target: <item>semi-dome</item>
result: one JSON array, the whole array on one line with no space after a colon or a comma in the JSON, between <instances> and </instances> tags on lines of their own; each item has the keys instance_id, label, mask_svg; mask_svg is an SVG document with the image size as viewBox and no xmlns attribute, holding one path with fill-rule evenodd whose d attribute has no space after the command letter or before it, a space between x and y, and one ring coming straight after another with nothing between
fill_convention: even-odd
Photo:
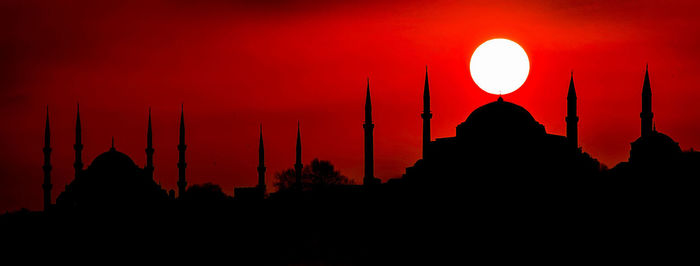
<instances>
[{"instance_id":1,"label":"semi-dome","mask_svg":"<svg viewBox=\"0 0 700 266\"><path fill-rule=\"evenodd\" d=\"M497 101L489 103L478 108L471 113L466 120L457 127L457 136L476 135L520 135L545 134L544 127L536 121L526 109L516 104L504 101L500 96Z\"/></svg>"}]
</instances>

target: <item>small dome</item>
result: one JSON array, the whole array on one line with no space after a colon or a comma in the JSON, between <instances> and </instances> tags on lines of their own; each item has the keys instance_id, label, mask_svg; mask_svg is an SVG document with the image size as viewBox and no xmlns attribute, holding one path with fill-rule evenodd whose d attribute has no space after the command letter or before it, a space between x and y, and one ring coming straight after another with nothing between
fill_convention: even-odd
<instances>
[{"instance_id":1,"label":"small dome","mask_svg":"<svg viewBox=\"0 0 700 266\"><path fill-rule=\"evenodd\" d=\"M635 143L657 147L668 147L673 148L678 147L678 143L668 136L667 135L657 131L652 131L652 133L647 136L641 137L637 139L634 143ZM680 151L680 147L678 150Z\"/></svg>"},{"instance_id":2,"label":"small dome","mask_svg":"<svg viewBox=\"0 0 700 266\"><path fill-rule=\"evenodd\" d=\"M518 105L504 101L500 96L497 101L489 103L478 108L471 113L466 120L457 127L457 135L488 135L492 134L503 135L544 134L544 127L536 121L526 109Z\"/></svg>"},{"instance_id":3,"label":"small dome","mask_svg":"<svg viewBox=\"0 0 700 266\"><path fill-rule=\"evenodd\" d=\"M138 167L133 161L130 157L123 153L119 152L113 148L108 151L96 157L93 161L88 168L88 170L95 171L95 170L102 171L110 171L121 172L121 171L133 169Z\"/></svg>"},{"instance_id":4,"label":"small dome","mask_svg":"<svg viewBox=\"0 0 700 266\"><path fill-rule=\"evenodd\" d=\"M664 160L669 159L673 156L682 152L678 143L668 136L664 134L654 130L649 135L641 137L634 141L631 145L632 147L630 153L630 161L643 161L651 159L658 160Z\"/></svg>"}]
</instances>

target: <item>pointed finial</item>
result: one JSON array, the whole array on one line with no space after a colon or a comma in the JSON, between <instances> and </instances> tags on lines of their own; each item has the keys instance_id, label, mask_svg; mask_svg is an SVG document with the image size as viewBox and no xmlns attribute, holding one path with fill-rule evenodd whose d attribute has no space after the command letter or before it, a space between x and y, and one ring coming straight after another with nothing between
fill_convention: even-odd
<instances>
[{"instance_id":1,"label":"pointed finial","mask_svg":"<svg viewBox=\"0 0 700 266\"><path fill-rule=\"evenodd\" d=\"M576 93L575 89L573 73L573 68L571 71L570 82L568 90L567 99L571 100L576 98Z\"/></svg>"},{"instance_id":2,"label":"pointed finial","mask_svg":"<svg viewBox=\"0 0 700 266\"><path fill-rule=\"evenodd\" d=\"M498 102L503 102L504 101L501 95L500 97L499 95Z\"/></svg>"},{"instance_id":3,"label":"pointed finial","mask_svg":"<svg viewBox=\"0 0 700 266\"><path fill-rule=\"evenodd\" d=\"M50 146L50 134L49 115L49 111L48 106L47 104L46 110L46 114L45 133L45 146L48 147Z\"/></svg>"},{"instance_id":4,"label":"pointed finial","mask_svg":"<svg viewBox=\"0 0 700 266\"><path fill-rule=\"evenodd\" d=\"M76 104L77 107L76 112L77 117L76 120L79 121L80 119L80 106L78 101Z\"/></svg>"}]
</instances>

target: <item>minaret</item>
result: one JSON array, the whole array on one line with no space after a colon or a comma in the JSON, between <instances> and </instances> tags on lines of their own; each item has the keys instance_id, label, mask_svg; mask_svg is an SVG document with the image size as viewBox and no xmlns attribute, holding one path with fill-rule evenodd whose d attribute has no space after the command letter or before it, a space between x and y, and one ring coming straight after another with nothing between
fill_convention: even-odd
<instances>
[{"instance_id":1,"label":"minaret","mask_svg":"<svg viewBox=\"0 0 700 266\"><path fill-rule=\"evenodd\" d=\"M296 185L298 190L300 191L303 189L302 184L302 172L303 166L301 156L301 146L300 127L300 123L298 122L297 140L296 145L296 161L294 166L295 168L295 175L296 181L295 185Z\"/></svg>"},{"instance_id":2,"label":"minaret","mask_svg":"<svg viewBox=\"0 0 700 266\"><path fill-rule=\"evenodd\" d=\"M424 108L423 112L421 116L423 120L423 126L422 149L422 155L425 160L426 157L426 151L431 139L430 132L431 132L430 127L430 119L432 118L432 114L430 111L430 100L429 87L427 67L426 65L426 71L424 87L424 98L423 96L424 104Z\"/></svg>"},{"instance_id":3,"label":"minaret","mask_svg":"<svg viewBox=\"0 0 700 266\"><path fill-rule=\"evenodd\" d=\"M366 101L365 108L365 122L363 126L364 130L365 144L365 172L363 182L366 185L372 184L375 182L374 171L373 146L373 131L374 125L372 119L372 112L370 92L369 83L369 79L367 79Z\"/></svg>"},{"instance_id":4,"label":"minaret","mask_svg":"<svg viewBox=\"0 0 700 266\"><path fill-rule=\"evenodd\" d=\"M567 98L567 116L565 120L567 124L566 135L569 142L572 146L578 148L578 129L577 124L579 120L577 113L577 98L575 89L574 85L573 74L572 70L570 81Z\"/></svg>"},{"instance_id":5,"label":"minaret","mask_svg":"<svg viewBox=\"0 0 700 266\"><path fill-rule=\"evenodd\" d=\"M145 149L146 155L146 165L144 169L150 179L153 179L154 168L153 163L153 156L154 152L152 140L152 136L151 113L151 108L149 108L148 113L147 139L147 148Z\"/></svg>"},{"instance_id":6,"label":"minaret","mask_svg":"<svg viewBox=\"0 0 700 266\"><path fill-rule=\"evenodd\" d=\"M52 188L51 179L51 173L52 167L50 161L51 156L50 137L49 117L48 106L46 112L45 137L45 145L43 149L44 157L44 163L43 167L44 177L44 182L42 186L43 188L44 196L43 201L44 199L44 211L48 211L51 205L51 192Z\"/></svg>"},{"instance_id":7,"label":"minaret","mask_svg":"<svg viewBox=\"0 0 700 266\"><path fill-rule=\"evenodd\" d=\"M652 131L653 118L652 105L652 95L650 85L648 69L648 65L647 63L642 93L642 110L640 114L641 122L641 133L642 137L650 135Z\"/></svg>"},{"instance_id":8,"label":"minaret","mask_svg":"<svg viewBox=\"0 0 700 266\"><path fill-rule=\"evenodd\" d=\"M74 164L75 174L75 180L79 177L81 173L83 168L82 157L82 151L83 147L82 142L82 135L80 117L79 106L79 102L77 105L76 127L74 148L75 154L75 160Z\"/></svg>"},{"instance_id":9,"label":"minaret","mask_svg":"<svg viewBox=\"0 0 700 266\"><path fill-rule=\"evenodd\" d=\"M177 164L179 172L179 176L177 184L178 186L178 192L180 197L185 193L187 186L187 182L185 176L186 163L185 162L185 152L186 148L185 141L185 133L184 110L184 103L181 110L180 130L179 135L179 143L178 147L179 155L179 160Z\"/></svg>"},{"instance_id":10,"label":"minaret","mask_svg":"<svg viewBox=\"0 0 700 266\"><path fill-rule=\"evenodd\" d=\"M262 123L260 126L259 154L259 164L257 168L258 174L258 187L263 193L264 194L266 190L265 179L265 174L266 168L264 164L264 147L263 140L262 127Z\"/></svg>"}]
</instances>

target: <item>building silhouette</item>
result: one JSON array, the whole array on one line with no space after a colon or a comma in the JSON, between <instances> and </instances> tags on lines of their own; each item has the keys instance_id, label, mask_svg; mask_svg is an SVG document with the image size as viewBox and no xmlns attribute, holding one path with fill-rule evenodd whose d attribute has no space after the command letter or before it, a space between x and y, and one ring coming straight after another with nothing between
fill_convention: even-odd
<instances>
[{"instance_id":1,"label":"building silhouette","mask_svg":"<svg viewBox=\"0 0 700 266\"><path fill-rule=\"evenodd\" d=\"M301 191L302 191L304 187L302 181L302 174L303 166L301 157L302 151L301 140L300 127L300 123L298 120L297 129L297 134L295 160L294 168L295 172L295 184L296 190Z\"/></svg>"},{"instance_id":2,"label":"building silhouette","mask_svg":"<svg viewBox=\"0 0 700 266\"><path fill-rule=\"evenodd\" d=\"M42 185L43 191L43 210L48 211L51 205L52 200L51 191L53 186L51 183L51 172L52 168L51 163L51 153L50 136L49 113L48 106L46 112L45 137L44 146L43 150L44 158L44 164L42 168L44 175L44 181Z\"/></svg>"},{"instance_id":3,"label":"building silhouette","mask_svg":"<svg viewBox=\"0 0 700 266\"><path fill-rule=\"evenodd\" d=\"M430 99L429 86L427 66L426 65L426 70L424 88L424 95L423 99L424 105L423 113L420 115L423 120L423 124L422 147L422 155L424 159L426 156L426 152L431 141L430 119L432 119L432 114L430 110Z\"/></svg>"},{"instance_id":4,"label":"building silhouette","mask_svg":"<svg viewBox=\"0 0 700 266\"><path fill-rule=\"evenodd\" d=\"M152 138L151 112L149 107L147 131L146 165L142 168L136 165L130 157L116 150L113 137L111 148L94 159L87 168L83 170L81 154L83 149L79 109L76 114L76 140L74 145L75 155L75 161L74 165L76 173L75 177L66 187L56 200L56 210L111 211L122 208L135 209L147 208L156 206L169 198L166 192L153 180L153 156L154 152ZM45 154L45 164L44 168L45 176L45 209L49 210L50 200L50 135L47 111L47 118L44 154Z\"/></svg>"},{"instance_id":5,"label":"building silhouette","mask_svg":"<svg viewBox=\"0 0 700 266\"><path fill-rule=\"evenodd\" d=\"M259 148L258 153L259 157L257 170L258 176L258 182L257 186L253 187L238 187L234 188L234 195L235 199L246 200L261 200L265 198L267 191L265 181L265 175L266 169L264 159L264 149L262 127L262 123L260 126Z\"/></svg>"},{"instance_id":6,"label":"building silhouette","mask_svg":"<svg viewBox=\"0 0 700 266\"><path fill-rule=\"evenodd\" d=\"M204 249L208 257L220 254L261 265L333 265L414 264L422 258L430 264L447 264L467 260L507 258L558 261L593 257L595 261L606 260L612 255L627 260L640 252L657 254L667 249L675 256L687 248L686 240L698 223L692 212L696 206L699 153L681 150L675 141L657 130L653 119L649 74L647 69L642 89L641 136L632 142L629 160L607 170L579 147L577 101L573 72L569 82L565 114L566 136L552 135L524 108L501 97L476 109L456 128L454 137L430 139L430 100L427 72L424 87L422 121L422 156L402 177L382 183L374 176L372 115L369 83L366 92L364 128L365 168L363 185L343 184L314 185L309 176L316 166L323 171L340 173L315 159L304 169L301 158L301 131L298 122L294 168L287 171L292 189L266 194L266 173L262 126L260 130L256 187L235 187L233 199L212 183L187 185L185 174L185 135L184 110L181 111L178 150L177 198L173 189L168 194L153 179L154 150L150 108L146 136L146 162L142 169L112 144L110 149L96 157L86 168L82 167L82 137L79 110L76 114L75 166L76 176L51 206L51 139L48 108L44 136L44 212L22 212L0 216L0 231L15 231L30 239L32 250L54 249L62 245L35 245L58 239L75 239L78 245L66 245L71 252L89 245L124 257L123 241L135 245L147 243L143 249L163 248L164 252L152 252L158 256L177 250ZM40 238L27 237L26 232L39 232Z\"/></svg>"},{"instance_id":7,"label":"building silhouette","mask_svg":"<svg viewBox=\"0 0 700 266\"><path fill-rule=\"evenodd\" d=\"M481 189L480 194L497 190L512 197L528 196L535 192L550 191L579 184L577 189L590 188L577 183L583 181L588 185L643 176L658 176L668 173L679 175L689 170L697 172L694 167L700 160L698 152L681 150L679 144L668 136L656 130L653 119L649 72L647 67L642 88L641 136L632 143L629 161L621 163L609 171L601 168L600 164L579 146L578 131L577 95L572 71L566 98L566 136L551 134L524 108L500 98L475 109L456 129L455 137L431 139L430 124L431 118L429 80L426 66L423 100L422 158L408 168L402 177L383 184L374 174L374 145L371 95L368 78L366 90L364 129L364 186L373 185L389 195L403 189L418 189L419 193L449 193L459 195L466 189ZM149 107L146 137L146 162L143 168L139 167L125 154L118 151L114 145L106 152L96 157L86 169L82 166L82 133L79 104L76 111L74 179L56 199L56 209L70 209L113 208L117 206L152 206L176 198L173 189L168 194L154 180L154 153L151 111ZM266 172L262 126L260 128L256 187L234 187L235 200L260 201L268 198L265 176ZM51 150L49 116L47 107L44 146L43 184L44 210L51 210ZM178 198L188 191L186 175L184 105L180 117L178 153ZM300 122L298 122L295 155L293 191L306 192L315 188L303 184ZM362 194L363 186L342 185L346 188L332 188L337 197L355 197ZM199 191L213 191L212 186L198 187ZM601 177L613 178L601 182ZM284 198L288 193L275 198Z\"/></svg>"},{"instance_id":8,"label":"building silhouette","mask_svg":"<svg viewBox=\"0 0 700 266\"><path fill-rule=\"evenodd\" d=\"M648 65L647 65L642 87L641 108L640 116L641 120L641 136L631 143L630 155L628 161L620 163L613 168L609 174L612 176L631 178L658 178L664 175L666 180L673 179L680 177L690 177L695 176L698 172L695 166L700 164L700 154L694 151L682 151L679 144L667 135L658 131L653 120L654 114L652 111L652 93L649 74Z\"/></svg>"},{"instance_id":9,"label":"building silhouette","mask_svg":"<svg viewBox=\"0 0 700 266\"><path fill-rule=\"evenodd\" d=\"M432 115L429 109L429 94L426 74L423 117L424 131L423 135L424 151L423 157L407 169L401 181L414 184L440 186L451 184L460 189L467 185L487 187L493 185L500 189L513 185L517 191L540 189L544 185L551 186L551 181L560 182L596 174L600 167L598 161L579 149L577 143L577 133L576 96L572 75L567 98L567 137L547 133L543 125L537 122L525 108L507 101L500 97L495 101L482 106L473 111L464 122L456 126L456 137L439 138L431 142L429 135L429 119Z\"/></svg>"},{"instance_id":10,"label":"building silhouette","mask_svg":"<svg viewBox=\"0 0 700 266\"><path fill-rule=\"evenodd\" d=\"M372 112L369 81L369 77L367 80L366 102L365 105L365 122L363 126L364 130L364 145L365 143L364 155L365 159L364 164L364 173L363 184L368 185L376 184L382 182L378 179L374 177L374 143L373 132L374 126L372 118Z\"/></svg>"},{"instance_id":11,"label":"building silhouette","mask_svg":"<svg viewBox=\"0 0 700 266\"><path fill-rule=\"evenodd\" d=\"M178 188L178 192L181 197L186 191L187 187L186 174L186 169L185 171L187 165L185 161L185 152L187 147L185 143L185 133L184 110L184 103L182 106L180 122L179 139L178 152L179 150L179 160L177 164L178 168L178 180L177 184Z\"/></svg>"},{"instance_id":12,"label":"building silhouette","mask_svg":"<svg viewBox=\"0 0 700 266\"><path fill-rule=\"evenodd\" d=\"M149 108L148 113L147 137L147 148L145 149L146 155L146 164L144 168L144 171L145 169L147 175L152 179L153 179L154 168L153 163L153 159L154 151L152 137L151 111L151 108Z\"/></svg>"},{"instance_id":13,"label":"building silhouette","mask_svg":"<svg viewBox=\"0 0 700 266\"><path fill-rule=\"evenodd\" d=\"M74 146L75 158L74 166L75 174L75 180L80 176L83 169L82 156L82 151L83 147L82 142L82 133L80 117L80 112L79 103L77 104L76 119L75 142Z\"/></svg>"},{"instance_id":14,"label":"building silhouette","mask_svg":"<svg viewBox=\"0 0 700 266\"><path fill-rule=\"evenodd\" d=\"M567 106L566 129L566 135L570 145L574 147L578 147L578 123L579 119L577 115L577 100L573 76L573 72L572 70L570 80L569 89L567 95Z\"/></svg>"},{"instance_id":15,"label":"building silhouette","mask_svg":"<svg viewBox=\"0 0 700 266\"><path fill-rule=\"evenodd\" d=\"M258 186L257 184L258 189L262 191L263 195L266 192L265 175L266 170L264 156L264 145L263 140L262 123L260 126L260 131L259 152L259 163L257 168L258 176Z\"/></svg>"}]
</instances>

